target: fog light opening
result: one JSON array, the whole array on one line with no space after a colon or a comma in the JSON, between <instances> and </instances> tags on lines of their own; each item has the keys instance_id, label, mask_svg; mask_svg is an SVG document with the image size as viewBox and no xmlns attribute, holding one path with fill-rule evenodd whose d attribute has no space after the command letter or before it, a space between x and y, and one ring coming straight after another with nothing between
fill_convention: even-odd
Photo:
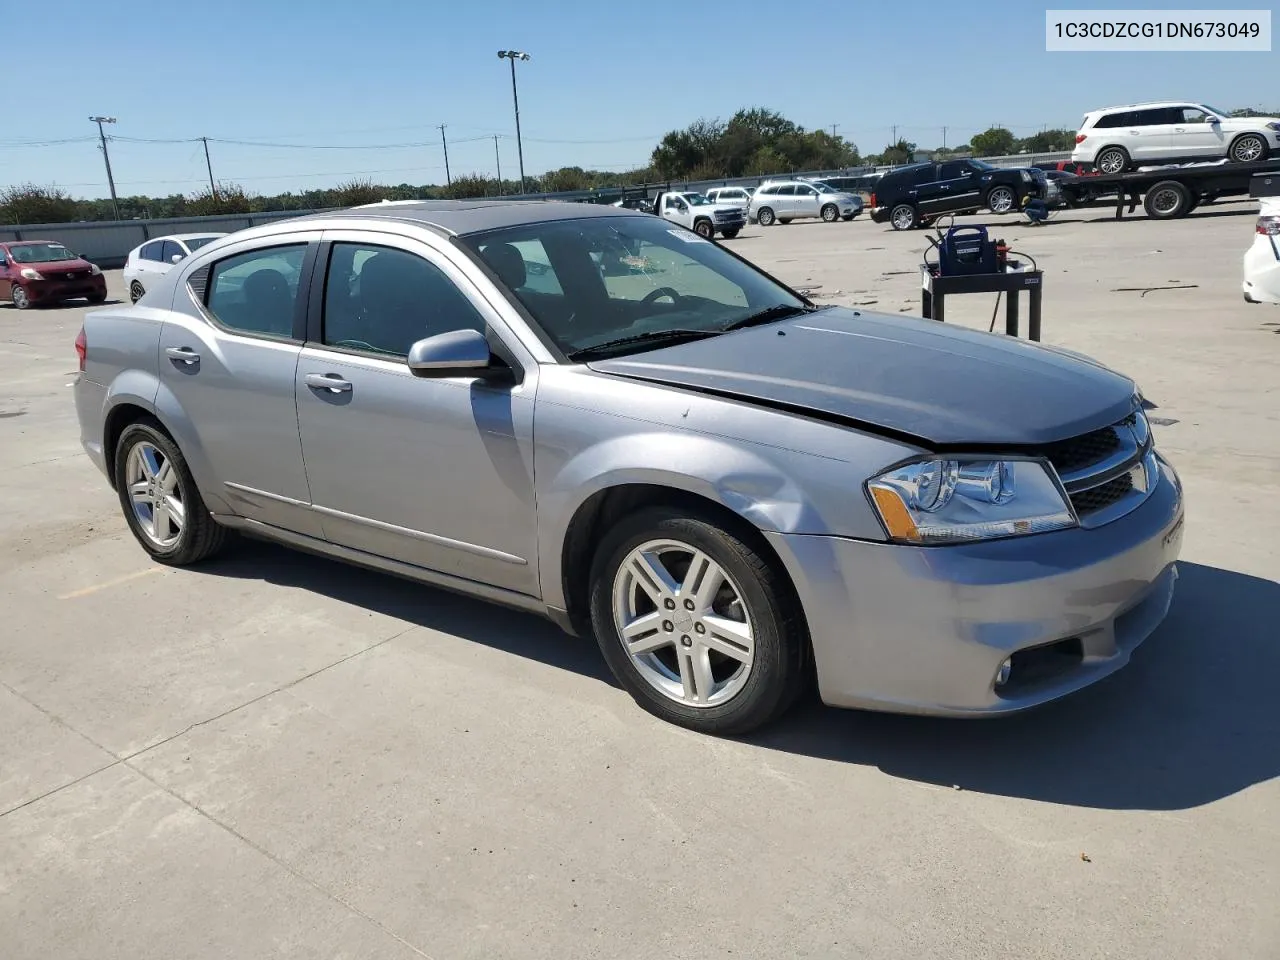
<instances>
[{"instance_id":1,"label":"fog light opening","mask_svg":"<svg viewBox=\"0 0 1280 960\"><path fill-rule=\"evenodd\" d=\"M997 671L995 678L995 688L1003 687L1009 681L1012 671L1012 658L1006 658L1001 664Z\"/></svg>"}]
</instances>

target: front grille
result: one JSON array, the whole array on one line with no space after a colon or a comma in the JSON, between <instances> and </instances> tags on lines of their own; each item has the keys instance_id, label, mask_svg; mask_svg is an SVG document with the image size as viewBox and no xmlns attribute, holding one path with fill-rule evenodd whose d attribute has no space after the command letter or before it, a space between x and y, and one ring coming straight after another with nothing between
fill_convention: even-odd
<instances>
[{"instance_id":1,"label":"front grille","mask_svg":"<svg viewBox=\"0 0 1280 960\"><path fill-rule=\"evenodd\" d=\"M1101 510L1118 502L1134 490L1133 474L1125 473L1100 485L1071 494L1070 499L1077 515L1083 517Z\"/></svg>"},{"instance_id":2,"label":"front grille","mask_svg":"<svg viewBox=\"0 0 1280 960\"><path fill-rule=\"evenodd\" d=\"M1115 426L1108 426L1080 436L1056 442L1046 446L1044 453L1056 469L1060 475L1072 473L1102 461L1120 449L1121 441Z\"/></svg>"}]
</instances>

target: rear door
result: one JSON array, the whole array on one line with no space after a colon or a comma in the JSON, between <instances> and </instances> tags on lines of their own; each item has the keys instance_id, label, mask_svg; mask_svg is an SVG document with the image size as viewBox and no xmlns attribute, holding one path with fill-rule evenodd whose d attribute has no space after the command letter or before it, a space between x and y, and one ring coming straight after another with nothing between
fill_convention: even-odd
<instances>
[{"instance_id":1,"label":"rear door","mask_svg":"<svg viewBox=\"0 0 1280 960\"><path fill-rule=\"evenodd\" d=\"M1133 112L1131 126L1125 129L1125 135L1129 142L1129 154L1135 160L1144 161L1163 160L1170 157L1174 148L1174 128L1182 119L1181 109L1174 107L1142 108Z\"/></svg>"},{"instance_id":2,"label":"rear door","mask_svg":"<svg viewBox=\"0 0 1280 960\"><path fill-rule=\"evenodd\" d=\"M981 205L980 179L978 174L967 160L953 160L938 164L937 185L939 199L935 209L941 212L951 212L972 209Z\"/></svg>"},{"instance_id":3,"label":"rear door","mask_svg":"<svg viewBox=\"0 0 1280 960\"><path fill-rule=\"evenodd\" d=\"M294 382L304 335L308 282L321 235L315 231L269 237L231 247L214 262L197 266L177 291L160 334L160 391L156 404L164 412L203 489L227 502L240 516L313 536L321 536L319 521L310 510L310 497L299 438Z\"/></svg>"},{"instance_id":4,"label":"rear door","mask_svg":"<svg viewBox=\"0 0 1280 960\"><path fill-rule=\"evenodd\" d=\"M948 203L950 195L950 187L939 179L939 165L929 164L912 173L917 206L922 215L936 215L951 209Z\"/></svg>"}]
</instances>

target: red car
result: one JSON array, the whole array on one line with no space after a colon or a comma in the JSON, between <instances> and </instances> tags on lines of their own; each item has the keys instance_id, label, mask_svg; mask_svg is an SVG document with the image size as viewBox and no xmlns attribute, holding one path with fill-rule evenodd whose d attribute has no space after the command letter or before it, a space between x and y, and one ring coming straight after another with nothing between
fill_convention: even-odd
<instances>
[{"instance_id":1,"label":"red car","mask_svg":"<svg viewBox=\"0 0 1280 960\"><path fill-rule=\"evenodd\" d=\"M100 269L55 241L14 241L0 244L0 299L9 298L17 309L25 309L35 304L54 303L76 298L87 298L90 303L103 303L107 295L106 281Z\"/></svg>"}]
</instances>

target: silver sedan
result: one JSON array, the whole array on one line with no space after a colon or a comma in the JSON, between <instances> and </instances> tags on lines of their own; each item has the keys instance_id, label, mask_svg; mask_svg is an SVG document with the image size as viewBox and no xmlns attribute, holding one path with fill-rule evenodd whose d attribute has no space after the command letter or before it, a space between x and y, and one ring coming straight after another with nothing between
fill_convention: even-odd
<instances>
[{"instance_id":1,"label":"silver sedan","mask_svg":"<svg viewBox=\"0 0 1280 960\"><path fill-rule=\"evenodd\" d=\"M91 312L76 343L82 367L74 388L84 447L118 493L125 521L144 550L162 564L191 565L213 556L237 530L545 615L575 633L593 635L622 686L655 715L704 732L739 734L780 716L815 676L821 698L834 705L962 716L1008 713L1059 697L1119 669L1169 610L1183 521L1182 490L1172 467L1156 452L1135 384L1087 359L997 335L813 304L721 247L652 216L591 205L490 202L414 203L303 218L239 232L194 251L148 289L137 304Z\"/></svg>"}]
</instances>

